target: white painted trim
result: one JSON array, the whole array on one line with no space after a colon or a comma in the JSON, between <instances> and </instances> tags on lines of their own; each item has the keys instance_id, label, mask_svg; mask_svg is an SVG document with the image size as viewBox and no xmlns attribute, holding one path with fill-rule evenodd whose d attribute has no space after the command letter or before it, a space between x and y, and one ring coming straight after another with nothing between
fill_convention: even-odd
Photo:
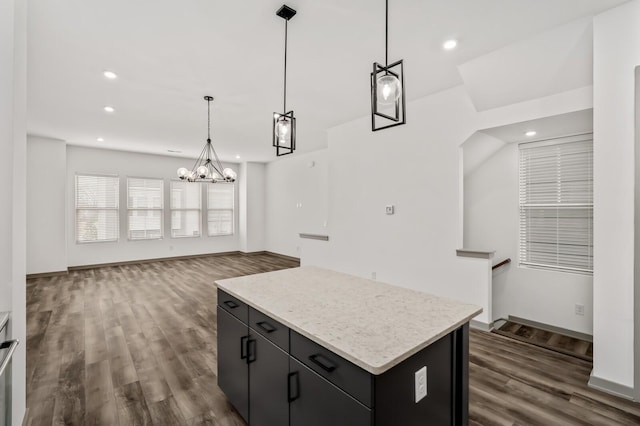
<instances>
[{"instance_id":1,"label":"white painted trim","mask_svg":"<svg viewBox=\"0 0 640 426\"><path fill-rule=\"evenodd\" d=\"M466 257L477 258L490 259L494 257L495 251L466 249L456 249L456 255L459 257Z\"/></svg>"},{"instance_id":2,"label":"white painted trim","mask_svg":"<svg viewBox=\"0 0 640 426\"><path fill-rule=\"evenodd\" d=\"M477 320L471 320L470 323L470 327L481 331L490 332L494 329L492 324L488 324Z\"/></svg>"},{"instance_id":3,"label":"white painted trim","mask_svg":"<svg viewBox=\"0 0 640 426\"><path fill-rule=\"evenodd\" d=\"M620 397L630 400L634 400L634 389L630 387L623 385L595 376L591 372L590 378L588 382L588 386L595 389Z\"/></svg>"}]
</instances>

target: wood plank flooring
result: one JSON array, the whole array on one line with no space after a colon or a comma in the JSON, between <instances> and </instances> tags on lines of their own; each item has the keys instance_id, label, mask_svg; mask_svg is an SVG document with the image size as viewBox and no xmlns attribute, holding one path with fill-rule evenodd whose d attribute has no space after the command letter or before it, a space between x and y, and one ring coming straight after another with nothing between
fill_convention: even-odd
<instances>
[{"instance_id":1,"label":"wood plank flooring","mask_svg":"<svg viewBox=\"0 0 640 426\"><path fill-rule=\"evenodd\" d=\"M297 266L296 262L265 254L261 255L231 255L101 268L73 272L66 276L32 279L27 282L28 337L27 342L27 425L225 425L243 426L243 422L217 386L216 299L214 280ZM591 363L493 334L472 330L470 336L470 425L623 425L640 424L640 405L590 389L586 385L591 369Z\"/></svg>"},{"instance_id":2,"label":"wood plank flooring","mask_svg":"<svg viewBox=\"0 0 640 426\"><path fill-rule=\"evenodd\" d=\"M511 321L506 321L499 329L495 329L493 333L496 333L551 350L573 356L588 361L592 361L593 357L593 343L588 341L545 330Z\"/></svg>"},{"instance_id":3,"label":"wood plank flooring","mask_svg":"<svg viewBox=\"0 0 640 426\"><path fill-rule=\"evenodd\" d=\"M218 256L101 268L72 272L67 276L34 279L27 282L27 365L27 425L67 424L72 425L131 425L146 424L169 425L244 425L217 386L216 331L216 291L214 280L299 266L298 262L267 254Z\"/></svg>"}]
</instances>

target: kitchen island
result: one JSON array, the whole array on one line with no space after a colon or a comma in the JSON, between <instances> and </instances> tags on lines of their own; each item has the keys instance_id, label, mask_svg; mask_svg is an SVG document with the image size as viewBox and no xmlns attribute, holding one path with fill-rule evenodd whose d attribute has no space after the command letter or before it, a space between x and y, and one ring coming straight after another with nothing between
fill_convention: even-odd
<instances>
[{"instance_id":1,"label":"kitchen island","mask_svg":"<svg viewBox=\"0 0 640 426\"><path fill-rule=\"evenodd\" d=\"M411 290L316 267L306 266L297 268L218 281L218 384L242 416L253 426L303 425L307 426L461 425L468 424L468 321L482 311L479 307Z\"/></svg>"}]
</instances>

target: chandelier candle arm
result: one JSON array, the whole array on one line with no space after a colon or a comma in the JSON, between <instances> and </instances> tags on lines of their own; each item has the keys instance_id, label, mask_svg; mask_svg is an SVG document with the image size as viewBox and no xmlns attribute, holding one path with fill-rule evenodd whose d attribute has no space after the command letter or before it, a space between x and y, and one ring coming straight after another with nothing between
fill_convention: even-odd
<instances>
[{"instance_id":1,"label":"chandelier candle arm","mask_svg":"<svg viewBox=\"0 0 640 426\"><path fill-rule=\"evenodd\" d=\"M216 183L220 181L230 183L234 182L237 178L237 174L233 169L223 167L215 150L211 141L211 113L210 104L214 98L210 96L203 97L207 102L208 119L207 124L207 139L205 144L191 171L183 167L179 168L176 173L181 180L186 180L189 182L207 182ZM215 161L212 160L212 156Z\"/></svg>"}]
</instances>

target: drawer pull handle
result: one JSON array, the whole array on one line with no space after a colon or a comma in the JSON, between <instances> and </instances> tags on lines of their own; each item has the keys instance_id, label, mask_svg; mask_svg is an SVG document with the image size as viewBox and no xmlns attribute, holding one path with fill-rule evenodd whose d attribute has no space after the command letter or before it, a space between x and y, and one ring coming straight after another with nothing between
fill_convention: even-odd
<instances>
[{"instance_id":1,"label":"drawer pull handle","mask_svg":"<svg viewBox=\"0 0 640 426\"><path fill-rule=\"evenodd\" d=\"M277 330L278 329L265 321L261 321L256 323L257 326L267 333L271 333Z\"/></svg>"},{"instance_id":2,"label":"drawer pull handle","mask_svg":"<svg viewBox=\"0 0 640 426\"><path fill-rule=\"evenodd\" d=\"M225 305L231 309L235 309L236 308L240 306L232 300L228 300L223 302Z\"/></svg>"},{"instance_id":3,"label":"drawer pull handle","mask_svg":"<svg viewBox=\"0 0 640 426\"><path fill-rule=\"evenodd\" d=\"M320 354L316 354L309 356L309 360L330 374L332 372L338 367L326 357Z\"/></svg>"},{"instance_id":4,"label":"drawer pull handle","mask_svg":"<svg viewBox=\"0 0 640 426\"><path fill-rule=\"evenodd\" d=\"M241 339L241 359L247 359L248 355L248 345L247 345L249 338L249 336L242 336Z\"/></svg>"},{"instance_id":5,"label":"drawer pull handle","mask_svg":"<svg viewBox=\"0 0 640 426\"><path fill-rule=\"evenodd\" d=\"M290 403L294 401L299 398L299 376L298 372L292 372L288 374L288 389L287 393L288 397L288 402ZM291 395L293 390L295 386L295 394ZM292 385L292 383L292 379L296 379L294 380Z\"/></svg>"},{"instance_id":6,"label":"drawer pull handle","mask_svg":"<svg viewBox=\"0 0 640 426\"><path fill-rule=\"evenodd\" d=\"M250 339L249 337L247 345L247 363L249 364L255 361L256 361L257 355L257 341L254 339Z\"/></svg>"}]
</instances>

